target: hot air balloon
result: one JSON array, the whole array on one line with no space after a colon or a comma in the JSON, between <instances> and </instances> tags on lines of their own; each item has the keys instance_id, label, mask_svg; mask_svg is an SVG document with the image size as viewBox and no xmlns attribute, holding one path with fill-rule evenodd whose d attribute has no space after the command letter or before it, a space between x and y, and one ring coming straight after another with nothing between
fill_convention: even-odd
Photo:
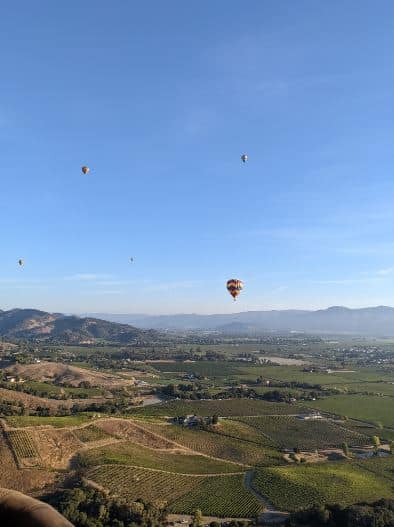
<instances>
[{"instance_id":1,"label":"hot air balloon","mask_svg":"<svg viewBox=\"0 0 394 527\"><path fill-rule=\"evenodd\" d=\"M237 297L240 293L243 288L243 283L241 280L235 279L231 279L227 281L227 289L228 291L235 301Z\"/></svg>"},{"instance_id":2,"label":"hot air balloon","mask_svg":"<svg viewBox=\"0 0 394 527\"><path fill-rule=\"evenodd\" d=\"M133 257L130 257L130 262L133 263L134 259Z\"/></svg>"},{"instance_id":3,"label":"hot air balloon","mask_svg":"<svg viewBox=\"0 0 394 527\"><path fill-rule=\"evenodd\" d=\"M247 154L243 154L242 156L241 154L241 160L244 162L242 163L246 163L248 160L248 156Z\"/></svg>"},{"instance_id":4,"label":"hot air balloon","mask_svg":"<svg viewBox=\"0 0 394 527\"><path fill-rule=\"evenodd\" d=\"M18 262L19 266L23 266L24 264L24 263L23 259L19 259Z\"/></svg>"},{"instance_id":5,"label":"hot air balloon","mask_svg":"<svg viewBox=\"0 0 394 527\"><path fill-rule=\"evenodd\" d=\"M81 171L82 169L82 173L86 175L87 174L88 174L90 170L88 166L82 166Z\"/></svg>"}]
</instances>

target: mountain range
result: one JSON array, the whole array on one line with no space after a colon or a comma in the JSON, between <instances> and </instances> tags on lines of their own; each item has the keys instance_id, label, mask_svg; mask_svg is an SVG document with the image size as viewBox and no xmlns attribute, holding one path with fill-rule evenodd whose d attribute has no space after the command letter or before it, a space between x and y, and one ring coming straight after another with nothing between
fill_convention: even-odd
<instances>
[{"instance_id":1,"label":"mountain range","mask_svg":"<svg viewBox=\"0 0 394 527\"><path fill-rule=\"evenodd\" d=\"M101 314L94 314L95 317L118 323L131 324L141 328L151 328L159 330L173 330L177 331L198 330L208 330L228 334L256 334L270 332L303 332L323 334L339 334L378 336L394 336L394 308L383 306L354 309L338 306L334 306L329 308L312 311L304 310L286 310L252 311L229 314L216 314L208 315L188 314L151 316L147 315Z\"/></svg>"},{"instance_id":2,"label":"mountain range","mask_svg":"<svg viewBox=\"0 0 394 527\"><path fill-rule=\"evenodd\" d=\"M149 331L138 329L130 325L116 323L109 321L88 317L83 318L75 316L69 316L57 313L50 313L33 309L13 309L6 311L0 311L0 336L6 339L34 339L42 341L48 341L74 344L93 343L101 340L120 343L150 342L159 338L159 334L155 331Z\"/></svg>"}]
</instances>

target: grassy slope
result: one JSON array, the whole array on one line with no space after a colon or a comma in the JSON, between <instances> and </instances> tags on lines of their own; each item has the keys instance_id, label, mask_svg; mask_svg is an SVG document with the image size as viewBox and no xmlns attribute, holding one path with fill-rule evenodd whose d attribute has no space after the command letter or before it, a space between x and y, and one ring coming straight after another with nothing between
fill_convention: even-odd
<instances>
[{"instance_id":1,"label":"grassy slope","mask_svg":"<svg viewBox=\"0 0 394 527\"><path fill-rule=\"evenodd\" d=\"M140 498L160 504L168 504L171 512L190 513L197 507L202 509L205 514L212 514L221 516L252 517L258 513L261 507L256 498L243 487L243 476L215 476L211 477L174 475L163 472L116 465L108 465L94 468L87 472L88 478L108 489L112 494L120 496L129 500L136 500Z\"/></svg>"},{"instance_id":2,"label":"grassy slope","mask_svg":"<svg viewBox=\"0 0 394 527\"><path fill-rule=\"evenodd\" d=\"M338 503L345 505L361 501L371 501L384 497L388 498L392 497L392 482L375 472L367 470L367 465L347 463L327 463L323 464L265 468L258 471L253 484L278 508L284 510L296 510L316 504L329 503Z\"/></svg>"},{"instance_id":3,"label":"grassy slope","mask_svg":"<svg viewBox=\"0 0 394 527\"><path fill-rule=\"evenodd\" d=\"M275 452L268 448L234 438L205 431L185 428L180 426L172 425L158 425L153 427L156 432L172 440L193 450L216 457L250 465L267 462L269 464L275 464L279 462L279 455L277 456Z\"/></svg>"},{"instance_id":4,"label":"grassy slope","mask_svg":"<svg viewBox=\"0 0 394 527\"><path fill-rule=\"evenodd\" d=\"M215 414L222 416L235 416L256 415L279 414L283 415L296 413L300 410L298 407L283 403L273 403L261 400L236 399L230 400L185 401L173 401L163 404L133 409L132 413L136 415L159 416L177 416L191 414L196 414L204 416L209 416Z\"/></svg>"},{"instance_id":5,"label":"grassy slope","mask_svg":"<svg viewBox=\"0 0 394 527\"><path fill-rule=\"evenodd\" d=\"M83 454L84 461L91 466L106 464L112 464L131 465L173 472L191 474L206 474L236 472L242 472L244 468L236 465L211 459L206 457L192 454L188 455L157 450L150 449L137 444L129 443L120 443L100 448L92 449Z\"/></svg>"},{"instance_id":6,"label":"grassy slope","mask_svg":"<svg viewBox=\"0 0 394 527\"><path fill-rule=\"evenodd\" d=\"M357 395L346 395L342 396L333 396L315 401L308 402L308 405L312 406L318 409L342 415L371 422L379 422L388 427L394 427L394 399L390 397L367 396Z\"/></svg>"},{"instance_id":7,"label":"grassy slope","mask_svg":"<svg viewBox=\"0 0 394 527\"><path fill-rule=\"evenodd\" d=\"M255 517L262 508L261 504L250 492L245 489L242 476L229 476L227 477L207 478L204 482L195 488L190 492L174 502L170 507L170 512L185 513L191 513L199 507L205 515L247 517Z\"/></svg>"},{"instance_id":8,"label":"grassy slope","mask_svg":"<svg viewBox=\"0 0 394 527\"><path fill-rule=\"evenodd\" d=\"M85 423L91 420L91 416L83 414L75 416L53 417L25 416L12 416L6 418L7 422L10 426L19 427L49 425L56 427L77 426Z\"/></svg>"},{"instance_id":9,"label":"grassy slope","mask_svg":"<svg viewBox=\"0 0 394 527\"><path fill-rule=\"evenodd\" d=\"M333 447L341 447L343 442L348 442L349 445L362 445L368 443L368 437L355 431L347 430L329 421L322 420L310 421L305 421L289 416L277 416L273 417L261 416L260 417L242 418L242 422L249 424L259 431L267 435L275 441L277 445L283 448L292 448L297 447L301 449L311 449Z\"/></svg>"}]
</instances>

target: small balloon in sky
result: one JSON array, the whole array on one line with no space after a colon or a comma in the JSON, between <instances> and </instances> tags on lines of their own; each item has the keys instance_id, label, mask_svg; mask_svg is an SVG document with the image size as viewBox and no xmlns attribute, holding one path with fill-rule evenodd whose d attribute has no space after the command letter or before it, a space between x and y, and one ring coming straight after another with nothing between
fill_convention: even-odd
<instances>
[{"instance_id":1,"label":"small balloon in sky","mask_svg":"<svg viewBox=\"0 0 394 527\"><path fill-rule=\"evenodd\" d=\"M243 154L242 156L241 154L241 160L244 162L242 163L246 163L248 160L248 156L247 154Z\"/></svg>"},{"instance_id":2,"label":"small balloon in sky","mask_svg":"<svg viewBox=\"0 0 394 527\"><path fill-rule=\"evenodd\" d=\"M82 166L82 168L81 169L83 174L85 174L85 175L89 173L90 169L88 166Z\"/></svg>"},{"instance_id":3,"label":"small balloon in sky","mask_svg":"<svg viewBox=\"0 0 394 527\"><path fill-rule=\"evenodd\" d=\"M23 266L24 264L24 260L23 259L19 259L18 262L19 266Z\"/></svg>"}]
</instances>

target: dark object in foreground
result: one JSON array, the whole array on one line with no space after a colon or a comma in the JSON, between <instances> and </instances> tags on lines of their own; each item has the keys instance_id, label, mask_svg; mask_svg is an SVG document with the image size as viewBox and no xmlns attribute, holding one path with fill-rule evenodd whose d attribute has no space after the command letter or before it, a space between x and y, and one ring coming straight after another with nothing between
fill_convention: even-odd
<instances>
[{"instance_id":1,"label":"dark object in foreground","mask_svg":"<svg viewBox=\"0 0 394 527\"><path fill-rule=\"evenodd\" d=\"M0 488L0 526L15 527L73 527L71 523L62 516L54 509L50 506L35 499L25 495L17 491Z\"/></svg>"}]
</instances>

